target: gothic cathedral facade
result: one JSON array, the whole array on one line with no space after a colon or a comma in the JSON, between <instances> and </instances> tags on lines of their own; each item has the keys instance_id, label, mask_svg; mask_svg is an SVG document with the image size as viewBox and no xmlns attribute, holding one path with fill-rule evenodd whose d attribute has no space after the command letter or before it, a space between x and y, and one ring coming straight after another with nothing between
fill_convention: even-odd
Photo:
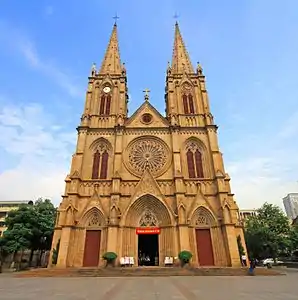
<instances>
[{"instance_id":1,"label":"gothic cathedral facade","mask_svg":"<svg viewBox=\"0 0 298 300\"><path fill-rule=\"evenodd\" d=\"M102 255L106 252L114 252L120 257L133 257L136 266L140 263L140 255L153 247L155 264L162 266L166 257L177 257L180 251L188 250L193 254L192 263L198 266L240 266L240 261L237 240L239 235L245 248L243 229L239 221L239 210L231 192L229 175L225 172L222 156L218 146L217 129L210 110L204 75L200 64L194 69L183 41L178 24L176 22L172 62L167 67L165 93L166 115L162 116L151 104L147 93L142 105L130 116L128 116L128 98L127 77L125 65L121 63L117 34L117 25L114 26L102 65L98 71L94 64L90 73L84 111L77 129L78 135L76 150L72 157L70 174L66 178L65 193L58 210L52 246L53 251L59 243L57 267L94 267L103 265Z\"/></svg>"}]
</instances>

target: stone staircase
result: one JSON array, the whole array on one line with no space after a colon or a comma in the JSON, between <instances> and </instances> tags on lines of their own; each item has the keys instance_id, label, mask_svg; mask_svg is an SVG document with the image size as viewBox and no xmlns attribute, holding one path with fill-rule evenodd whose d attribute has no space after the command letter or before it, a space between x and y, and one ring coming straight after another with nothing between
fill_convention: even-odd
<instances>
[{"instance_id":1,"label":"stone staircase","mask_svg":"<svg viewBox=\"0 0 298 300\"><path fill-rule=\"evenodd\" d=\"M222 268L216 267L189 268L169 267L127 267L125 268L68 268L64 269L54 268L34 269L27 271L19 272L15 274L15 277L87 277L144 277L142 276L151 277L187 276L249 276L248 268L230 268L226 267ZM275 269L257 268L255 271L255 275L264 276L269 276L284 275L285 273L281 270Z\"/></svg>"}]
</instances>

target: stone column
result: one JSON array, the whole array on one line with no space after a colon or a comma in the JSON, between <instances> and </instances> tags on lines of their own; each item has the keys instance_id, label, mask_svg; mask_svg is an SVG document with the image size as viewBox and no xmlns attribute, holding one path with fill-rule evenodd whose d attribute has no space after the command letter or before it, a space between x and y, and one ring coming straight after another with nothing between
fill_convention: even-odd
<instances>
[{"instance_id":1,"label":"stone column","mask_svg":"<svg viewBox=\"0 0 298 300\"><path fill-rule=\"evenodd\" d=\"M60 245L58 256L57 264L56 266L60 268L64 268L67 267L67 258L69 249L69 245L71 232L71 227L70 227L66 226L68 227L63 227L61 232Z\"/></svg>"},{"instance_id":2,"label":"stone column","mask_svg":"<svg viewBox=\"0 0 298 300\"><path fill-rule=\"evenodd\" d=\"M229 262L232 267L240 267L241 265L238 248L237 241L237 237L234 224L226 224L225 226L224 224L223 230L225 235L226 249L227 249Z\"/></svg>"}]
</instances>

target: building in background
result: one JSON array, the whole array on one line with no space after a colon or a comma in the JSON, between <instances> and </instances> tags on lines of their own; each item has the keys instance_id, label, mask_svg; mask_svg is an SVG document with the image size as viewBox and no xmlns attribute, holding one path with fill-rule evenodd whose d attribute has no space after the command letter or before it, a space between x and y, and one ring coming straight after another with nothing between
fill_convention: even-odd
<instances>
[{"instance_id":1,"label":"building in background","mask_svg":"<svg viewBox=\"0 0 298 300\"><path fill-rule=\"evenodd\" d=\"M283 198L283 202L287 216L289 219L293 220L297 218L298 216L298 193L290 193L285 197Z\"/></svg>"},{"instance_id":2,"label":"building in background","mask_svg":"<svg viewBox=\"0 0 298 300\"><path fill-rule=\"evenodd\" d=\"M5 223L5 219L9 211L17 209L22 204L27 204L31 201L26 200L28 201L0 201L0 237L6 229Z\"/></svg>"},{"instance_id":3,"label":"building in background","mask_svg":"<svg viewBox=\"0 0 298 300\"><path fill-rule=\"evenodd\" d=\"M244 222L251 216L255 216L257 214L257 210L255 209L240 209L239 214L240 220L242 223L246 223Z\"/></svg>"}]
</instances>

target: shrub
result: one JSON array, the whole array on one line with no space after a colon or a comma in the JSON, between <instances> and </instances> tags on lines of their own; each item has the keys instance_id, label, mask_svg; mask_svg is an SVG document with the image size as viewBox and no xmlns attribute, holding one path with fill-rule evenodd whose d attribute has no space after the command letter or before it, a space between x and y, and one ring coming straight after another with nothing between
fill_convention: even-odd
<instances>
[{"instance_id":1,"label":"shrub","mask_svg":"<svg viewBox=\"0 0 298 300\"><path fill-rule=\"evenodd\" d=\"M60 238L58 241L55 249L53 249L52 262L53 265L56 265L57 263L58 256L59 252L60 244Z\"/></svg>"},{"instance_id":2,"label":"shrub","mask_svg":"<svg viewBox=\"0 0 298 300\"><path fill-rule=\"evenodd\" d=\"M184 264L189 263L189 261L190 261L192 257L192 253L188 251L184 250L185 251L181 251L178 256L181 262L186 263Z\"/></svg>"},{"instance_id":3,"label":"shrub","mask_svg":"<svg viewBox=\"0 0 298 300\"><path fill-rule=\"evenodd\" d=\"M103 255L103 259L107 261L108 263L112 262L117 258L117 254L113 252L107 252Z\"/></svg>"}]
</instances>

